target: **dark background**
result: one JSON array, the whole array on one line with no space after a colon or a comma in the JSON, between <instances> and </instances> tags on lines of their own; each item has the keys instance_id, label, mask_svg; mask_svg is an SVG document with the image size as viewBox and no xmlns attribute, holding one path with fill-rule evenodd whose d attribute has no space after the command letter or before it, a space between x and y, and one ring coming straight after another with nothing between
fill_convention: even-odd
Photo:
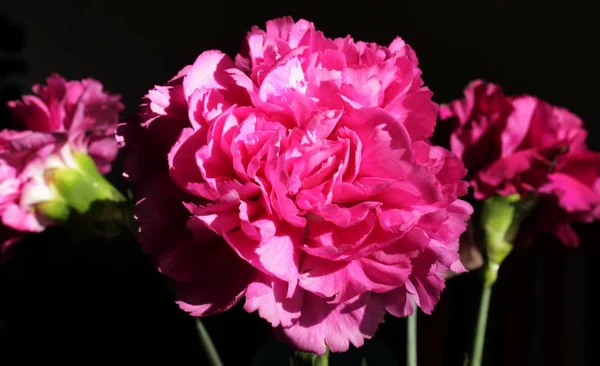
<instances>
[{"instance_id":1,"label":"dark background","mask_svg":"<svg viewBox=\"0 0 600 366\"><path fill-rule=\"evenodd\" d=\"M134 113L142 95L155 84L163 83L204 50L218 48L234 57L248 29L255 24L262 26L267 19L285 15L311 20L331 38L351 34L357 39L387 44L398 34L417 51L425 81L435 94L434 99L441 103L459 97L466 83L477 77L502 84L509 94L528 93L565 107L582 117L590 133L589 146L600 151L600 128L596 122L598 93L591 88L600 83L597 53L599 29L592 3L532 1L412 1L339 3L280 2L276 5L254 2L235 3L174 0L153 2L140 0L68 1L1 1L0 6L0 98L4 101L29 91L32 84L42 82L54 71L72 80L91 76L103 82L107 90L122 94L128 113ZM108 240L75 240L59 230L51 230L23 241L13 261L0 269L0 364L12 365L35 359L89 363L97 359L176 362L187 360L193 364L206 364L191 318L177 309L168 283L140 252L130 237ZM596 352L599 302L593 296L597 290L598 225L579 226L582 248L565 250L552 238L539 238L531 248L515 250L504 264L492 301L485 360L488 365L599 365L600 358ZM477 271L450 281L433 316L419 315L419 365L461 365L470 344L477 308ZM272 341L267 323L239 308L204 320L226 365L250 365L267 348L272 357L263 356L261 364L284 365L289 349ZM389 317L366 347L331 357L335 365L359 365L364 356L370 365L404 365L405 320ZM0 108L3 128L9 124ZM118 184L124 184L118 175L112 175Z\"/></svg>"}]
</instances>

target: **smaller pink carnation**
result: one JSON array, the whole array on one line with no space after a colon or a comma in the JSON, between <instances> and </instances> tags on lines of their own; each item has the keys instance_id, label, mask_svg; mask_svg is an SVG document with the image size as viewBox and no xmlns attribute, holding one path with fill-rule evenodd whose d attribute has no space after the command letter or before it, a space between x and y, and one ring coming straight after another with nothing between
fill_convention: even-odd
<instances>
[{"instance_id":1,"label":"smaller pink carnation","mask_svg":"<svg viewBox=\"0 0 600 366\"><path fill-rule=\"evenodd\" d=\"M475 80L464 90L465 98L440 106L440 116L444 123L451 125L450 147L453 152L461 158L469 172L470 182L475 190L475 198L484 199L496 194L509 195L515 193L523 194L529 191L536 190L546 182L548 172L556 157L566 151L578 151L584 148L586 133L579 118L565 109L552 106L545 102L534 97L528 96L506 97L500 86L479 80Z\"/></svg>"},{"instance_id":2,"label":"smaller pink carnation","mask_svg":"<svg viewBox=\"0 0 600 366\"><path fill-rule=\"evenodd\" d=\"M567 245L577 245L577 237L570 227L570 222L574 220L588 222L598 217L600 200L600 154L588 151L585 144L587 134L580 119L566 109L553 106L533 96L506 96L499 85L476 80L465 88L464 98L439 107L444 131L449 130L450 146L452 151L461 158L469 172L468 178L473 188L476 199L485 199L496 194L507 195L517 193L524 195L530 192L541 193L542 199L536 230L551 231Z\"/></svg>"},{"instance_id":3,"label":"smaller pink carnation","mask_svg":"<svg viewBox=\"0 0 600 366\"><path fill-rule=\"evenodd\" d=\"M118 121L119 112L124 109L119 96L109 94L103 91L102 84L92 79L85 79L81 81L67 81L55 73L48 78L46 85L37 85L33 87L34 95L26 95L20 100L8 102L8 106L14 116L15 120L24 130L0 130L0 207L2 252L6 251L9 245L17 240L26 232L41 232L53 222L36 210L37 205L53 199L55 193L47 181L47 169L67 167L77 167L72 154L76 152L84 152L93 158L100 172L105 173L109 171L118 150L114 134Z\"/></svg>"}]
</instances>

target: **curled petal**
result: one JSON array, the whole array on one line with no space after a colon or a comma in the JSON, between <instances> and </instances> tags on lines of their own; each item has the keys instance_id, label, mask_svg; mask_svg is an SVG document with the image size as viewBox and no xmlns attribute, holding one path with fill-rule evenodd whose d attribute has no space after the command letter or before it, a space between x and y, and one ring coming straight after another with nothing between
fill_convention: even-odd
<instances>
[{"instance_id":1,"label":"curled petal","mask_svg":"<svg viewBox=\"0 0 600 366\"><path fill-rule=\"evenodd\" d=\"M288 327L281 327L277 329L277 334L300 350L323 355L328 349L334 352L343 352L348 350L351 344L358 348L364 344L364 339L369 339L374 335L379 323L383 322L385 311L384 307L377 295L366 293L339 304L330 304L324 299L306 292L304 296L301 317Z\"/></svg>"}]
</instances>

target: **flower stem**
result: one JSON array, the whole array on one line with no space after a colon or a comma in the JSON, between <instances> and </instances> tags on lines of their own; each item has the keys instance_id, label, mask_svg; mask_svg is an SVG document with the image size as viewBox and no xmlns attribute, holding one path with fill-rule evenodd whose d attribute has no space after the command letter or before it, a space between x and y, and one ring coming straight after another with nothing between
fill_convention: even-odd
<instances>
[{"instance_id":1,"label":"flower stem","mask_svg":"<svg viewBox=\"0 0 600 366\"><path fill-rule=\"evenodd\" d=\"M298 352L300 351L295 352L295 358L294 356L293 366L329 366L329 349L325 354L321 355L311 353L303 352Z\"/></svg>"},{"instance_id":2,"label":"flower stem","mask_svg":"<svg viewBox=\"0 0 600 366\"><path fill-rule=\"evenodd\" d=\"M218 353L206 329L202 323L200 319L196 319L197 330L206 353L209 359L210 365L215 366L223 366L223 364L219 357Z\"/></svg>"},{"instance_id":3,"label":"flower stem","mask_svg":"<svg viewBox=\"0 0 600 366\"><path fill-rule=\"evenodd\" d=\"M413 302L414 313L407 318L407 366L417 366L417 314L418 310L415 304L414 300L410 300Z\"/></svg>"},{"instance_id":4,"label":"flower stem","mask_svg":"<svg viewBox=\"0 0 600 366\"><path fill-rule=\"evenodd\" d=\"M485 280L484 283L480 301L480 305L477 322L476 332L473 345L471 366L480 366L482 359L486 333L489 308L493 282Z\"/></svg>"}]
</instances>

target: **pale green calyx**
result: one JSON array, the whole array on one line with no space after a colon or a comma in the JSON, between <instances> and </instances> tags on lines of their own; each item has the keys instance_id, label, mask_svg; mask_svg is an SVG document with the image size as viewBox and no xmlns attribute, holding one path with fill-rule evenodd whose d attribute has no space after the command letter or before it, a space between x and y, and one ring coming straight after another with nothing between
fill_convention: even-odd
<instances>
[{"instance_id":1,"label":"pale green calyx","mask_svg":"<svg viewBox=\"0 0 600 366\"><path fill-rule=\"evenodd\" d=\"M125 197L108 182L97 169L95 164L90 156L82 152L73 152L70 164L58 167L53 167L46 170L44 177L49 188L53 194L53 199L36 204L37 211L56 221L67 221L73 210L79 214L86 214L93 202L100 201L125 202Z\"/></svg>"},{"instance_id":2,"label":"pale green calyx","mask_svg":"<svg viewBox=\"0 0 600 366\"><path fill-rule=\"evenodd\" d=\"M482 225L485 235L485 247L487 255L487 263L485 269L485 279L486 285L491 286L496 280L500 266L513 249L513 242L520 227L525 218L527 218L537 203L537 196L530 196L523 198L519 194L514 194L509 196L503 196L497 195L489 198L484 201L481 219Z\"/></svg>"},{"instance_id":3,"label":"pale green calyx","mask_svg":"<svg viewBox=\"0 0 600 366\"><path fill-rule=\"evenodd\" d=\"M328 366L329 362L329 351L328 349L324 355L318 355L313 353L296 351L294 359L289 363L293 366Z\"/></svg>"}]
</instances>

